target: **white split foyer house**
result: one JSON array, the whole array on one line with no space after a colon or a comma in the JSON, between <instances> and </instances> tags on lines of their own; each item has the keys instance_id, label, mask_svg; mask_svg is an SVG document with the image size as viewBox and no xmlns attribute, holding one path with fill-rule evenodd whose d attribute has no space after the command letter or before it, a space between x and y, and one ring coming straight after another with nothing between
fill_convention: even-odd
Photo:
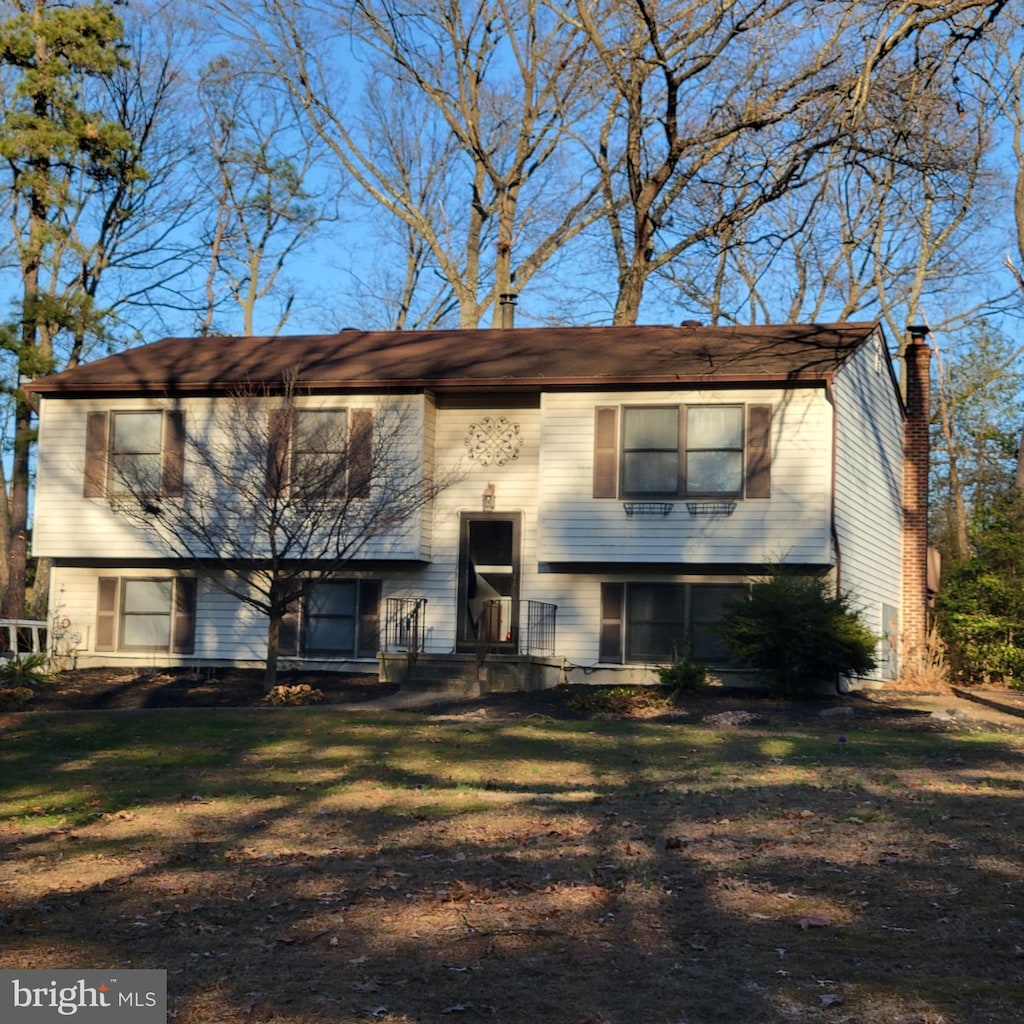
<instances>
[{"instance_id":1,"label":"white split foyer house","mask_svg":"<svg viewBox=\"0 0 1024 1024\"><path fill-rule=\"evenodd\" d=\"M51 560L50 616L80 666L261 666L266 654L266 620L210 583L219 566L177 560L150 535L127 522L86 460L144 456L167 460L184 435L204 423L203 409L255 383L272 389L290 374L302 408L339 412L350 423L385 403L400 406L410 427L409 452L426 467L454 466L457 479L391 537L375 538L339 576L318 585L298 610L298 628L284 635L281 667L393 674L413 659L421 673L485 673L485 688L646 681L682 647L727 681L733 669L713 628L724 604L778 563L831 574L879 638L877 681L897 678L901 654L923 640L928 596L926 535L928 368L927 329L910 327L902 390L879 324L844 323L753 327L662 326L365 332L350 330L323 336L169 338L32 382L26 388L40 415L33 555Z\"/></svg>"}]
</instances>

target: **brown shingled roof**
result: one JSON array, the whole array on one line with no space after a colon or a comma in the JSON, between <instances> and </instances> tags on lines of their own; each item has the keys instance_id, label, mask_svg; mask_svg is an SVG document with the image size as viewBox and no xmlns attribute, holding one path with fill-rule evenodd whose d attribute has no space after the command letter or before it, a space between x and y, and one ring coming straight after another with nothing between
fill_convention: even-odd
<instances>
[{"instance_id":1,"label":"brown shingled roof","mask_svg":"<svg viewBox=\"0 0 1024 1024\"><path fill-rule=\"evenodd\" d=\"M386 332L345 331L338 334L270 337L168 338L34 381L25 389L44 396L101 393L170 393L224 391L245 383L271 385L293 370L297 384L319 390L349 390L382 387L418 389L507 388L570 385L598 387L691 382L771 382L791 380L827 380L877 328L872 322L748 327L570 327Z\"/></svg>"}]
</instances>

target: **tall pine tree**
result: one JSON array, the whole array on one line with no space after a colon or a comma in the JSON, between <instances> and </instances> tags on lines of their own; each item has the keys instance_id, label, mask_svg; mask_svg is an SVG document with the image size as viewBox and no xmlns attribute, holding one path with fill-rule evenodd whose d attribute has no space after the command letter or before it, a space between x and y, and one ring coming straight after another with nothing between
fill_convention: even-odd
<instances>
[{"instance_id":1,"label":"tall pine tree","mask_svg":"<svg viewBox=\"0 0 1024 1024\"><path fill-rule=\"evenodd\" d=\"M123 64L121 22L110 3L60 4L47 0L15 0L4 5L9 15L0 25L0 57L4 70L3 107L0 111L0 157L5 165L7 194L21 286L10 320L0 331L0 345L9 352L17 376L8 386L15 405L15 428L6 538L7 577L2 610L7 618L24 615L28 553L28 505L31 459L35 436L32 410L19 387L20 381L58 368L57 340L62 331L75 338L96 327L94 307L86 289L75 287L77 228L84 207L99 188L118 177L130 183L143 177L129 130L103 114L103 85Z\"/></svg>"}]
</instances>

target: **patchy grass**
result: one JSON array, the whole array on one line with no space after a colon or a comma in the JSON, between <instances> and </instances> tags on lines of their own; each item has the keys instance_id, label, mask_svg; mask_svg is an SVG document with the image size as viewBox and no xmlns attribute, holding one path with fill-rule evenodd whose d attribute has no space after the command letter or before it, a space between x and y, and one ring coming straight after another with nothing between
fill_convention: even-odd
<instances>
[{"instance_id":1,"label":"patchy grass","mask_svg":"<svg viewBox=\"0 0 1024 1024\"><path fill-rule=\"evenodd\" d=\"M707 722L460 717L281 709L6 717L0 747L4 968L148 966L167 969L175 1024L418 1022L491 1019L518 1024L705 1024L712 1021L979 1024L1017 1020L1024 969L1024 883L1021 733L958 733L818 721Z\"/></svg>"}]
</instances>

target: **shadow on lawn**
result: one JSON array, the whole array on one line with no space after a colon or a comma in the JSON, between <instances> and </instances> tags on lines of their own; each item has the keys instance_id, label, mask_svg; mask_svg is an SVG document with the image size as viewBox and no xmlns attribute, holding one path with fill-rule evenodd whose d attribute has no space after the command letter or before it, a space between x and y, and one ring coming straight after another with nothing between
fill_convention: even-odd
<instances>
[{"instance_id":1,"label":"shadow on lawn","mask_svg":"<svg viewBox=\"0 0 1024 1024\"><path fill-rule=\"evenodd\" d=\"M50 751L45 765L16 760L17 736L4 748L4 769L10 784L36 786L40 802L57 786L83 793L80 824L71 829L27 829L7 842L5 967L129 966L167 968L175 1024L230 1020L286 1024L476 1020L568 1024L772 1022L830 1019L872 1024L918 1021L970 1024L1014 1019L1019 978L1021 813L1007 765L1019 765L1020 747L994 740L962 742L951 736L852 733L840 748L834 729L708 731L682 725L603 722L414 722L396 715L356 721L322 714L238 718L171 713L149 717L51 719L44 727Z\"/></svg>"}]
</instances>

